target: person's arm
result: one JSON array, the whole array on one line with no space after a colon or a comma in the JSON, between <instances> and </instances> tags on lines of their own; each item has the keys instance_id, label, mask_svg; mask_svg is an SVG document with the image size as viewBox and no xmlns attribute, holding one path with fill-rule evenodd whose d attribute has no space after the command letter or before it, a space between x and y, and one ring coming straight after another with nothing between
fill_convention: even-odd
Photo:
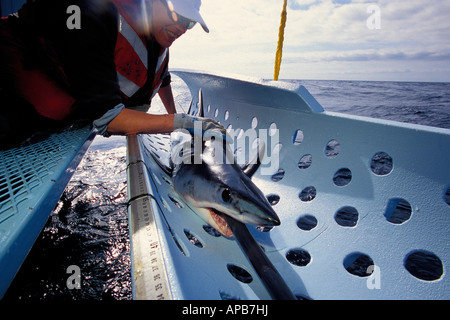
<instances>
[{"instance_id":1,"label":"person's arm","mask_svg":"<svg viewBox=\"0 0 450 320\"><path fill-rule=\"evenodd\" d=\"M190 115L178 113L176 114L156 115L130 109L122 108L119 114L112 119L107 126L107 130L108 134L120 134L124 135L137 134L169 133L178 129L184 129L193 134L202 137L204 134L206 137L213 136L228 140L227 132L224 127L214 120L206 118L190 116Z\"/></svg>"},{"instance_id":2,"label":"person's arm","mask_svg":"<svg viewBox=\"0 0 450 320\"><path fill-rule=\"evenodd\" d=\"M160 98L167 111L169 114L173 114L177 113L173 96L172 89L170 84L167 84L169 85L160 88L158 92Z\"/></svg>"},{"instance_id":3,"label":"person's arm","mask_svg":"<svg viewBox=\"0 0 450 320\"><path fill-rule=\"evenodd\" d=\"M164 115L155 115L130 109L123 108L117 116L109 122L107 129L108 133L113 134L124 134L126 135L139 133L143 134L166 133L172 132L174 129L174 119L172 114Z\"/></svg>"}]
</instances>

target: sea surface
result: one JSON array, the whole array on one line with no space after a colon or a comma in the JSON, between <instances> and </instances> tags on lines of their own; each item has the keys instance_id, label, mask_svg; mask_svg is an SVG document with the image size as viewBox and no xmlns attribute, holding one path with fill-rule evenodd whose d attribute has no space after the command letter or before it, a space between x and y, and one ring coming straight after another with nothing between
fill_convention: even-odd
<instances>
[{"instance_id":1,"label":"sea surface","mask_svg":"<svg viewBox=\"0 0 450 320\"><path fill-rule=\"evenodd\" d=\"M109 300L128 300L132 298L131 287L131 269L130 248L127 211L126 143L124 137L113 137L109 138L97 137L93 142L68 185L56 207L4 298L6 300ZM305 86L326 111L330 111L437 127L450 129L450 83L391 82L312 80L285 80L292 83L299 83ZM188 89L180 79L174 76L172 85L177 106L180 112L188 109L191 98ZM73 265L80 271L80 290L67 283L74 273ZM155 99L149 112L162 113L163 109L161 102Z\"/></svg>"}]
</instances>

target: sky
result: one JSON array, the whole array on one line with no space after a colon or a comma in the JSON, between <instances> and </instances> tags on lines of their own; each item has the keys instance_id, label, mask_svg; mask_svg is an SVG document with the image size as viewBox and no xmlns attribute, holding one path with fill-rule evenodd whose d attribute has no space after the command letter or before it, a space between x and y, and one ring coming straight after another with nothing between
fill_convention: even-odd
<instances>
[{"instance_id":1,"label":"sky","mask_svg":"<svg viewBox=\"0 0 450 320\"><path fill-rule=\"evenodd\" d=\"M365 80L386 81L417 81L450 82L450 0L444 0L301 0L288 0L287 19L284 36L283 53L279 79ZM203 0L200 12L211 32L206 34L198 24L175 42L171 48L171 68L190 69L222 74L233 74L268 79L273 78L275 57L283 0Z\"/></svg>"}]
</instances>

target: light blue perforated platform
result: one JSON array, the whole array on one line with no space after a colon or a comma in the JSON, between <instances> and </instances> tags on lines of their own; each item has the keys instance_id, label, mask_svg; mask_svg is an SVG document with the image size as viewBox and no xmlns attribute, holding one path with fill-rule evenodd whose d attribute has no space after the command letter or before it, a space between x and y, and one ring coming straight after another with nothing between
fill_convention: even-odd
<instances>
[{"instance_id":1,"label":"light blue perforated platform","mask_svg":"<svg viewBox=\"0 0 450 320\"><path fill-rule=\"evenodd\" d=\"M450 299L450 280L448 276L450 237L448 229L450 220L449 188L450 184L450 130L325 112L305 88L282 84L267 85L207 74L178 71L177 75L187 82L196 105L200 87L203 93L206 116L219 121L240 139L249 139L249 147L255 138L239 132L251 128L270 137L267 157L280 160L276 165L264 163L252 179L267 196L281 220L281 226L263 232L253 226L248 228L296 296L311 299ZM217 236L174 194L170 179L153 160L151 153L163 158L168 156L168 135L140 135L134 141L136 149L128 157L129 164L137 164L145 179L133 187L129 177L129 189L143 189L146 212L140 219L137 207L130 204L130 215L133 257L133 281L134 297L139 299L160 298L187 299L270 299L270 296L235 240ZM146 235L155 240L151 227L154 219L156 224L158 244L145 243ZM159 254L152 249L160 249L161 258L143 260L141 256ZM250 148L236 149L237 154L248 155Z\"/></svg>"},{"instance_id":2,"label":"light blue perforated platform","mask_svg":"<svg viewBox=\"0 0 450 320\"><path fill-rule=\"evenodd\" d=\"M3 296L51 213L80 161L95 135L89 127L77 128L73 127L49 136L23 147L0 151L0 297Z\"/></svg>"}]
</instances>

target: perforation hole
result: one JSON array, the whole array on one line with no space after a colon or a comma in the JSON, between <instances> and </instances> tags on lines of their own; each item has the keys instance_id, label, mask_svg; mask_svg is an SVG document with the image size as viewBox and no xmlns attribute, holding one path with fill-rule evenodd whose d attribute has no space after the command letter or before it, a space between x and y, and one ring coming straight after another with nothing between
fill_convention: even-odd
<instances>
[{"instance_id":1,"label":"perforation hole","mask_svg":"<svg viewBox=\"0 0 450 320\"><path fill-rule=\"evenodd\" d=\"M340 169L334 174L333 179L334 185L342 187L348 185L351 181L352 177L352 173L350 169L346 168L341 168L343 169Z\"/></svg>"},{"instance_id":2,"label":"perforation hole","mask_svg":"<svg viewBox=\"0 0 450 320\"><path fill-rule=\"evenodd\" d=\"M343 264L345 269L351 274L360 277L366 277L370 276L373 272L375 268L368 268L375 265L372 259L367 255L359 252L355 252L348 255L344 260Z\"/></svg>"},{"instance_id":3,"label":"perforation hole","mask_svg":"<svg viewBox=\"0 0 450 320\"><path fill-rule=\"evenodd\" d=\"M450 205L450 187L448 187L445 192L444 198L446 203L449 205Z\"/></svg>"},{"instance_id":4,"label":"perforation hole","mask_svg":"<svg viewBox=\"0 0 450 320\"><path fill-rule=\"evenodd\" d=\"M340 152L340 144L338 141L333 139L328 142L325 148L325 152L324 152L326 157L331 159L337 157Z\"/></svg>"},{"instance_id":5,"label":"perforation hole","mask_svg":"<svg viewBox=\"0 0 450 320\"><path fill-rule=\"evenodd\" d=\"M271 195L267 195L267 199L272 206L276 205L280 200L280 196L275 194L269 194Z\"/></svg>"},{"instance_id":6,"label":"perforation hole","mask_svg":"<svg viewBox=\"0 0 450 320\"><path fill-rule=\"evenodd\" d=\"M257 117L253 117L252 120L251 125L252 129L255 129L256 128L258 124L258 121Z\"/></svg>"},{"instance_id":7,"label":"perforation hole","mask_svg":"<svg viewBox=\"0 0 450 320\"><path fill-rule=\"evenodd\" d=\"M172 237L177 247L184 256L189 256L189 252L179 239L177 235L175 233Z\"/></svg>"},{"instance_id":8,"label":"perforation hole","mask_svg":"<svg viewBox=\"0 0 450 320\"><path fill-rule=\"evenodd\" d=\"M215 110L214 117L217 118L219 113L219 109L217 107Z\"/></svg>"},{"instance_id":9,"label":"perforation hole","mask_svg":"<svg viewBox=\"0 0 450 320\"><path fill-rule=\"evenodd\" d=\"M256 229L261 232L268 232L272 230L273 228L273 226L257 226ZM263 246L262 249L264 250Z\"/></svg>"},{"instance_id":10,"label":"perforation hole","mask_svg":"<svg viewBox=\"0 0 450 320\"><path fill-rule=\"evenodd\" d=\"M271 123L271 124L269 128L269 136L273 136L277 133L278 129L276 123L275 122Z\"/></svg>"},{"instance_id":11,"label":"perforation hole","mask_svg":"<svg viewBox=\"0 0 450 320\"><path fill-rule=\"evenodd\" d=\"M313 216L308 214L299 218L297 222L297 226L302 230L307 231L309 231L313 229L317 226L318 222L316 218Z\"/></svg>"},{"instance_id":12,"label":"perforation hole","mask_svg":"<svg viewBox=\"0 0 450 320\"><path fill-rule=\"evenodd\" d=\"M161 175L162 178L167 184L172 185L172 181L170 179L163 175Z\"/></svg>"},{"instance_id":13,"label":"perforation hole","mask_svg":"<svg viewBox=\"0 0 450 320\"><path fill-rule=\"evenodd\" d=\"M152 174L153 177L156 182L160 185L162 185L162 184L158 177L154 174Z\"/></svg>"},{"instance_id":14,"label":"perforation hole","mask_svg":"<svg viewBox=\"0 0 450 320\"><path fill-rule=\"evenodd\" d=\"M411 216L412 212L412 208L409 202L403 199L399 198L393 198L395 199L390 199L388 203L387 208L384 215L387 221L394 224L402 224L409 220Z\"/></svg>"},{"instance_id":15,"label":"perforation hole","mask_svg":"<svg viewBox=\"0 0 450 320\"><path fill-rule=\"evenodd\" d=\"M293 144L295 145L299 145L303 142L304 138L304 134L302 130L298 130L294 133L293 140Z\"/></svg>"},{"instance_id":16,"label":"perforation hole","mask_svg":"<svg viewBox=\"0 0 450 320\"><path fill-rule=\"evenodd\" d=\"M222 300L242 300L242 298L238 296L236 296L230 293L228 293L224 291L219 290L219 294Z\"/></svg>"},{"instance_id":17,"label":"perforation hole","mask_svg":"<svg viewBox=\"0 0 450 320\"><path fill-rule=\"evenodd\" d=\"M224 120L228 120L229 116L229 114L230 114L228 110L225 111Z\"/></svg>"},{"instance_id":18,"label":"perforation hole","mask_svg":"<svg viewBox=\"0 0 450 320\"><path fill-rule=\"evenodd\" d=\"M272 156L276 156L280 154L282 148L282 144L281 143L277 143L279 144L276 144L272 151Z\"/></svg>"},{"instance_id":19,"label":"perforation hole","mask_svg":"<svg viewBox=\"0 0 450 320\"><path fill-rule=\"evenodd\" d=\"M252 282L253 279L249 272L247 272L244 268L237 266L233 264L227 264L227 268L231 275L239 281L247 284Z\"/></svg>"},{"instance_id":20,"label":"perforation hole","mask_svg":"<svg viewBox=\"0 0 450 320\"><path fill-rule=\"evenodd\" d=\"M209 225L203 225L203 229L210 235L216 237L220 237L221 235L222 234L211 226Z\"/></svg>"},{"instance_id":21,"label":"perforation hole","mask_svg":"<svg viewBox=\"0 0 450 320\"><path fill-rule=\"evenodd\" d=\"M182 207L182 205L170 195L168 195L169 199L179 208L181 209Z\"/></svg>"},{"instance_id":22,"label":"perforation hole","mask_svg":"<svg viewBox=\"0 0 450 320\"><path fill-rule=\"evenodd\" d=\"M256 138L252 143L251 148L252 150L250 151L254 151L258 149L260 143L260 139L258 138Z\"/></svg>"},{"instance_id":23,"label":"perforation hole","mask_svg":"<svg viewBox=\"0 0 450 320\"><path fill-rule=\"evenodd\" d=\"M359 215L357 210L353 207L347 206L342 208L337 211L334 218L338 225L339 225L343 227L355 227L357 224L358 219Z\"/></svg>"},{"instance_id":24,"label":"perforation hole","mask_svg":"<svg viewBox=\"0 0 450 320\"><path fill-rule=\"evenodd\" d=\"M311 154L310 154L303 155L298 164L298 167L301 169L306 169L310 167L312 163L312 156Z\"/></svg>"},{"instance_id":25,"label":"perforation hole","mask_svg":"<svg viewBox=\"0 0 450 320\"><path fill-rule=\"evenodd\" d=\"M299 196L300 200L304 202L308 202L314 200L317 194L316 188L312 186L310 186L305 188L300 192Z\"/></svg>"},{"instance_id":26,"label":"perforation hole","mask_svg":"<svg viewBox=\"0 0 450 320\"><path fill-rule=\"evenodd\" d=\"M172 209L171 208L165 200L161 197L160 198L160 199L165 209L169 211L170 212L172 212Z\"/></svg>"},{"instance_id":27,"label":"perforation hole","mask_svg":"<svg viewBox=\"0 0 450 320\"><path fill-rule=\"evenodd\" d=\"M193 234L189 231L185 229L184 232L188 240L194 245L199 248L203 248L203 245L198 238L198 237Z\"/></svg>"},{"instance_id":28,"label":"perforation hole","mask_svg":"<svg viewBox=\"0 0 450 320\"><path fill-rule=\"evenodd\" d=\"M421 280L428 281L435 281L441 278L443 274L444 270L442 261L434 254L430 252L424 251L417 251L409 254L406 258L404 264L405 267L411 275Z\"/></svg>"},{"instance_id":29,"label":"perforation hole","mask_svg":"<svg viewBox=\"0 0 450 320\"><path fill-rule=\"evenodd\" d=\"M311 257L309 253L306 250L298 248L299 249L293 249L289 250L286 254L286 258L291 264L302 267L307 266L311 261Z\"/></svg>"},{"instance_id":30,"label":"perforation hole","mask_svg":"<svg viewBox=\"0 0 450 320\"><path fill-rule=\"evenodd\" d=\"M239 129L237 129L237 131L236 138L238 139L242 138L243 134L244 134L244 130L241 128Z\"/></svg>"},{"instance_id":31,"label":"perforation hole","mask_svg":"<svg viewBox=\"0 0 450 320\"><path fill-rule=\"evenodd\" d=\"M283 179L283 178L285 174L285 170L284 169L280 169L271 177L272 181L277 182Z\"/></svg>"},{"instance_id":32,"label":"perforation hole","mask_svg":"<svg viewBox=\"0 0 450 320\"><path fill-rule=\"evenodd\" d=\"M372 172L376 175L383 176L388 174L392 171L393 167L393 160L391 156L384 152L378 152L372 157L370 165L371 169Z\"/></svg>"}]
</instances>

